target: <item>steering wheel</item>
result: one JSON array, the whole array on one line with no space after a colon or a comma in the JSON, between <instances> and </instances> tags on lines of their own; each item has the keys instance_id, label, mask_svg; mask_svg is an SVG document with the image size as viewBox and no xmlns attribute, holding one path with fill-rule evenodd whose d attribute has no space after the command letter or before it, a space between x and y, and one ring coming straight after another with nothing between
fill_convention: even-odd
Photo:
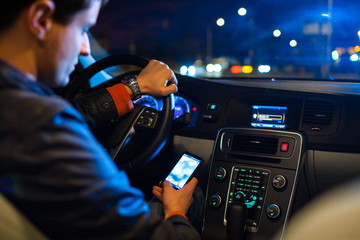
<instances>
[{"instance_id":1,"label":"steering wheel","mask_svg":"<svg viewBox=\"0 0 360 240\"><path fill-rule=\"evenodd\" d=\"M101 129L101 135L96 137L103 145L118 167L125 170L136 170L144 166L156 156L165 144L170 134L171 130L174 113L174 96L171 94L162 98L163 102L163 108L161 112L145 106L134 104L135 109L107 127ZM68 85L63 95L66 99L71 100L82 90L86 94L85 86L94 75L107 68L118 65L133 65L143 68L150 62L145 58L134 55L119 54L121 55L113 55L102 59L94 63L80 72ZM134 72L130 72L118 76L96 87L96 89L100 88L104 88L120 82L122 78ZM149 128L149 122L153 123Z\"/></svg>"}]
</instances>

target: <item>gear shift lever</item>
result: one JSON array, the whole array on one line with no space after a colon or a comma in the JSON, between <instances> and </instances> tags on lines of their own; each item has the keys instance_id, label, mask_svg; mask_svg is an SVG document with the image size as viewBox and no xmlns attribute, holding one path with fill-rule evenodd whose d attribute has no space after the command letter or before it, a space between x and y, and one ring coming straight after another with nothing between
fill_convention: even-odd
<instances>
[{"instance_id":1,"label":"gear shift lever","mask_svg":"<svg viewBox=\"0 0 360 240\"><path fill-rule=\"evenodd\" d=\"M240 201L234 201L228 206L227 213L227 240L245 240L246 223L248 212L247 206L245 204L242 200Z\"/></svg>"}]
</instances>

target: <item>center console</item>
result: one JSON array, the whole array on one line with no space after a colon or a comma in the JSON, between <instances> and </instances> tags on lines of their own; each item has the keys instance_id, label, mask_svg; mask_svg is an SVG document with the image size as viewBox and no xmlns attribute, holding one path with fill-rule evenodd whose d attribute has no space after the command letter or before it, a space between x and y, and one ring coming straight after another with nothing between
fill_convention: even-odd
<instances>
[{"instance_id":1,"label":"center console","mask_svg":"<svg viewBox=\"0 0 360 240\"><path fill-rule=\"evenodd\" d=\"M219 131L215 144L211 164L206 196L206 206L202 239L217 240L233 239L228 234L229 221L235 221L230 224L237 229L245 229L242 239L269 239L275 236L282 237L290 212L294 194L304 146L304 139L302 133L281 130L246 128L226 128ZM244 216L234 216L236 217L243 217L245 221L232 220L228 217L235 215L228 212L235 208L229 207L237 203L242 203L246 211L240 211ZM240 226L241 221L246 226Z\"/></svg>"}]
</instances>

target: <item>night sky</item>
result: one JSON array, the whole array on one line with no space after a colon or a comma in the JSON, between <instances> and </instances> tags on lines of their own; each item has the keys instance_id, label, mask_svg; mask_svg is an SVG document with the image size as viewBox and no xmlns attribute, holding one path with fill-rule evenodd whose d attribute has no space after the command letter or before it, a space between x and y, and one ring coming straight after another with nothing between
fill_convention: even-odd
<instances>
[{"instance_id":1,"label":"night sky","mask_svg":"<svg viewBox=\"0 0 360 240\"><path fill-rule=\"evenodd\" d=\"M360 29L360 0L333 0L333 10L330 16L323 14L328 14L328 0L274 0L270 1L260 0L247 0L239 1L229 0L215 1L203 0L189 1L159 0L145 1L139 0L127 1L111 0L103 10L99 18L97 27L93 29L93 33L107 49L113 53L133 53L148 57L182 62L193 61L197 58L204 58L210 53L206 50L210 40L207 34L211 33L212 57L229 56L242 60L252 55L260 61L291 61L296 58L305 60L312 57L311 54L322 54L325 50L326 36L319 34L315 36L304 35L303 30L305 25L311 23L323 24L331 21L333 30L331 48L355 46L360 44L357 33ZM291 39L295 39L299 42L298 50L290 48L288 44ZM246 16L239 16L236 11L241 7L245 7L248 11ZM216 20L220 17L225 18L225 25L221 28L216 25ZM272 34L275 29L280 29L282 33L281 37L275 39Z\"/></svg>"}]
</instances>

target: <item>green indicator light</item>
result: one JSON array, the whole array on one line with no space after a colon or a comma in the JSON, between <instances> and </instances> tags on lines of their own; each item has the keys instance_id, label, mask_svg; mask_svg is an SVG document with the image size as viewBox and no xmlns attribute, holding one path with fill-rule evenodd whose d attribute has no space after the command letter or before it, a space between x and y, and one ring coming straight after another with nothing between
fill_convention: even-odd
<instances>
[{"instance_id":1,"label":"green indicator light","mask_svg":"<svg viewBox=\"0 0 360 240\"><path fill-rule=\"evenodd\" d=\"M239 169L237 168L234 169L235 171L239 171Z\"/></svg>"},{"instance_id":2,"label":"green indicator light","mask_svg":"<svg viewBox=\"0 0 360 240\"><path fill-rule=\"evenodd\" d=\"M263 175L268 175L268 172L262 172Z\"/></svg>"},{"instance_id":3,"label":"green indicator light","mask_svg":"<svg viewBox=\"0 0 360 240\"><path fill-rule=\"evenodd\" d=\"M246 172L246 170L245 169L241 169L242 172Z\"/></svg>"}]
</instances>

